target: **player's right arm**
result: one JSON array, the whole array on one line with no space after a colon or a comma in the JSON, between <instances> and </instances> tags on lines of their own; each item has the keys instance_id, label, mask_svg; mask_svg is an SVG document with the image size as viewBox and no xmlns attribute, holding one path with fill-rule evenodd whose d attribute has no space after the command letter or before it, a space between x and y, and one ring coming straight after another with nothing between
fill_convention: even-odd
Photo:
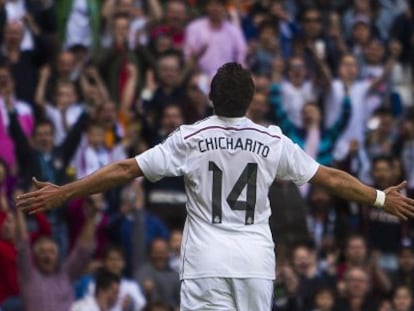
<instances>
[{"instance_id":1,"label":"player's right arm","mask_svg":"<svg viewBox=\"0 0 414 311\"><path fill-rule=\"evenodd\" d=\"M377 190L364 184L354 177L343 171L327 167L320 165L315 174L309 181L311 183L325 188L334 194L344 199L367 205L374 205L377 199ZM399 192L406 186L406 181L396 186L390 187L384 190L385 196L385 201L383 207L385 211L403 219L407 219L407 217L414 217L414 200L404 196L404 195Z\"/></svg>"},{"instance_id":2,"label":"player's right arm","mask_svg":"<svg viewBox=\"0 0 414 311\"><path fill-rule=\"evenodd\" d=\"M128 159L112 163L81 179L71 183L61 186L46 182L40 182L33 178L33 183L37 190L28 193L17 197L17 207L23 210L31 213L48 210L54 208L60 207L65 202L72 199L89 196L89 195L106 191L126 183L137 177L142 176L142 172L135 158Z\"/></svg>"}]
</instances>

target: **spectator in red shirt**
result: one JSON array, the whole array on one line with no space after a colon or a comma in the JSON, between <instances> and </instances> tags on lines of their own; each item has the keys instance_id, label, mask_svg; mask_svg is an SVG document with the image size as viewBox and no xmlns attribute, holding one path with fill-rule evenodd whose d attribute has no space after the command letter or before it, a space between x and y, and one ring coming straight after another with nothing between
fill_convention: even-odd
<instances>
[{"instance_id":1,"label":"spectator in red shirt","mask_svg":"<svg viewBox=\"0 0 414 311\"><path fill-rule=\"evenodd\" d=\"M17 276L17 252L15 244L16 240L16 222L15 215L10 211L6 198L0 198L0 273L1 277L0 288L0 306L8 303L7 299L13 300L19 293L19 286ZM51 234L51 227L46 217L43 213L36 214L34 218L38 229L30 234L30 241L33 242L41 236L47 236Z\"/></svg>"}]
</instances>

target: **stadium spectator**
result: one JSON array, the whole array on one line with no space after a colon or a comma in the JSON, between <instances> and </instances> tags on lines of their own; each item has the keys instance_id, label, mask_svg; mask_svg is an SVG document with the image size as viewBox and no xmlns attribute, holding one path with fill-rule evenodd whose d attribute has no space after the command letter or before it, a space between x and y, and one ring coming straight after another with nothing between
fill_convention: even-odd
<instances>
[{"instance_id":1,"label":"stadium spectator","mask_svg":"<svg viewBox=\"0 0 414 311\"><path fill-rule=\"evenodd\" d=\"M179 274L169 267L169 254L167 241L160 239L153 240L149 254L149 262L140 267L136 271L136 276L139 283L142 287L149 303L159 300L165 301L170 307L174 308L179 306L180 288Z\"/></svg>"},{"instance_id":2,"label":"stadium spectator","mask_svg":"<svg viewBox=\"0 0 414 311\"><path fill-rule=\"evenodd\" d=\"M111 98L114 100L117 105L118 111L121 107L121 103L123 103L125 94L129 89L131 84L135 86L138 78L136 74L136 60L135 55L132 50L128 47L128 37L130 26L130 20L128 15L119 13L111 18L112 29L111 27L111 34L113 41L109 47L101 49L95 58L95 62L103 79L105 82Z\"/></svg>"},{"instance_id":3,"label":"stadium spectator","mask_svg":"<svg viewBox=\"0 0 414 311\"><path fill-rule=\"evenodd\" d=\"M254 122L261 125L265 126L269 125L269 118L270 106L268 100L268 94L267 94L263 92L256 92L249 107L247 112L247 116Z\"/></svg>"},{"instance_id":4,"label":"stadium spectator","mask_svg":"<svg viewBox=\"0 0 414 311\"><path fill-rule=\"evenodd\" d=\"M399 250L398 257L398 269L392 273L391 273L390 277L392 282L394 286L406 286L410 288L411 292L413 291L414 283L414 252L412 248L408 246L404 246Z\"/></svg>"},{"instance_id":5,"label":"stadium spectator","mask_svg":"<svg viewBox=\"0 0 414 311\"><path fill-rule=\"evenodd\" d=\"M125 267L125 258L122 249L116 246L109 246L106 250L103 259L103 266L101 270L115 275L120 278L119 289L116 300L108 310L113 311L123 311L125 310L142 311L146 305L146 301L141 289L137 283L124 277L123 276L123 271ZM85 276L80 280L83 290L82 297L93 297L94 293L98 290L99 270L96 276Z\"/></svg>"},{"instance_id":6,"label":"stadium spectator","mask_svg":"<svg viewBox=\"0 0 414 311\"><path fill-rule=\"evenodd\" d=\"M0 275L2 275L2 281L0 285L0 304L6 311L10 308L17 308L22 305L19 296L20 292L17 274L17 266L16 229L16 216L8 202L4 192L0 193L0 234ZM30 242L32 243L42 236L49 236L51 233L51 227L45 215L41 213L35 216L36 227L37 227L35 231L30 232Z\"/></svg>"},{"instance_id":7,"label":"stadium spectator","mask_svg":"<svg viewBox=\"0 0 414 311\"><path fill-rule=\"evenodd\" d=\"M393 303L393 310L398 311L411 311L412 309L412 302L413 298L412 297L412 293L409 287L403 286L399 286L395 288L392 301Z\"/></svg>"},{"instance_id":8,"label":"stadium spectator","mask_svg":"<svg viewBox=\"0 0 414 311\"><path fill-rule=\"evenodd\" d=\"M240 28L230 23L226 18L226 10L227 0L207 0L205 6L206 16L195 20L188 25L186 29L184 52L187 59L195 57L198 61L197 64L201 71L211 77L215 74L216 70L224 63L234 61L243 64L245 63L247 48L246 43Z\"/></svg>"},{"instance_id":9,"label":"stadium spectator","mask_svg":"<svg viewBox=\"0 0 414 311\"><path fill-rule=\"evenodd\" d=\"M76 302L71 306L70 311L107 311L112 309L116 302L119 293L120 285L120 280L119 276L113 273L104 270L100 270L97 274L96 279L96 288L93 295L86 297L80 301Z\"/></svg>"},{"instance_id":10,"label":"stadium spectator","mask_svg":"<svg viewBox=\"0 0 414 311\"><path fill-rule=\"evenodd\" d=\"M181 0L173 0L166 3L163 23L153 28L150 35L152 40L159 36L166 35L171 37L172 43L172 47L180 52L182 50L185 39L185 27L188 17L188 10L186 2Z\"/></svg>"},{"instance_id":11,"label":"stadium spectator","mask_svg":"<svg viewBox=\"0 0 414 311\"><path fill-rule=\"evenodd\" d=\"M72 283L80 277L92 255L94 243L96 210L92 207L88 212L87 219L78 240L76 245L71 252L68 258L60 265L58 257L59 252L58 245L52 238L48 237L39 238L33 245L34 258L32 260L32 249L29 243L29 239L25 217L21 211L18 211L16 225L16 243L18 258L18 274L21 287L21 292L23 303L25 310L69 310L74 300L74 294L72 288Z\"/></svg>"},{"instance_id":12,"label":"stadium spectator","mask_svg":"<svg viewBox=\"0 0 414 311\"><path fill-rule=\"evenodd\" d=\"M370 282L368 274L363 268L358 267L355 267L348 269L344 276L345 284L345 291L342 297L338 299L337 308L338 311L347 310L373 311L377 310L377 302L370 295Z\"/></svg>"},{"instance_id":13,"label":"stadium spectator","mask_svg":"<svg viewBox=\"0 0 414 311\"><path fill-rule=\"evenodd\" d=\"M367 240L373 250L379 250L381 255L380 260L381 267L387 270L395 270L397 267L397 260L396 255L403 240L404 234L402 222L397 218L387 214L380 210L371 210L365 216L365 233L367 237ZM372 172L373 184L380 188L385 189L389 184L393 182L392 161L389 157L381 156L380 157L374 158L372 162Z\"/></svg>"},{"instance_id":14,"label":"stadium spectator","mask_svg":"<svg viewBox=\"0 0 414 311\"><path fill-rule=\"evenodd\" d=\"M298 286L295 295L299 310L309 310L314 307L314 303L313 299L318 288L324 286L335 287L335 278L323 271L319 271L318 266L316 250L312 245L300 244L293 249L293 254L292 259L293 267L298 279Z\"/></svg>"},{"instance_id":15,"label":"stadium spectator","mask_svg":"<svg viewBox=\"0 0 414 311\"><path fill-rule=\"evenodd\" d=\"M48 43L43 37L41 37L39 31L34 37L34 44L33 49L27 50L21 50L20 48L24 35L24 24L19 21L10 21L5 25L3 39L3 49L0 55L1 62L8 62L10 65L10 70L15 81L20 81L16 86L16 93L17 97L31 104L34 104L34 99L36 87L38 71L40 66L44 64L51 55L48 51L47 47Z\"/></svg>"},{"instance_id":16,"label":"stadium spectator","mask_svg":"<svg viewBox=\"0 0 414 311\"><path fill-rule=\"evenodd\" d=\"M21 128L23 137L29 136L32 134L34 123L34 118L32 110L28 104L17 99L14 94L15 90L15 82L12 77L9 67L2 65L0 68L0 140L2 148L0 148L0 158L4 160L9 168L9 170L12 175L16 175L18 167L17 166L17 161L15 151L16 145L8 129L11 122L8 112L10 110L14 110L15 119Z\"/></svg>"},{"instance_id":17,"label":"stadium spectator","mask_svg":"<svg viewBox=\"0 0 414 311\"><path fill-rule=\"evenodd\" d=\"M169 237L169 230L159 219L150 213L145 207L145 195L141 180L137 179L128 186L124 188L122 195L121 211L124 215L120 227L120 232L122 244L125 250L126 260L126 275L132 275L133 266L137 267L143 265L148 258L147 251L151 246L154 240L161 239L167 240Z\"/></svg>"},{"instance_id":18,"label":"stadium spectator","mask_svg":"<svg viewBox=\"0 0 414 311\"><path fill-rule=\"evenodd\" d=\"M65 223L67 224L68 234L68 250L70 251L75 246L87 218L86 211L88 211L92 206L97 209L96 218L96 226L95 243L94 258L99 259L103 257L108 241L111 236L109 233L110 225L110 220L107 212L109 209L105 200L103 194L97 194L84 199L74 200L69 203L65 216Z\"/></svg>"},{"instance_id":19,"label":"stadium spectator","mask_svg":"<svg viewBox=\"0 0 414 311\"><path fill-rule=\"evenodd\" d=\"M53 103L48 103L42 99L42 101L36 103L45 117L49 119L53 124L54 130L54 142L58 145L62 144L66 137L69 131L79 118L84 109L82 105L78 103L78 97L75 86L72 82L60 82L56 84L55 93L55 98ZM43 69L47 70L48 66Z\"/></svg>"},{"instance_id":20,"label":"stadium spectator","mask_svg":"<svg viewBox=\"0 0 414 311\"><path fill-rule=\"evenodd\" d=\"M329 165L348 171L368 184L382 187L407 180L407 195L412 198L414 191L413 60L414 2L410 0L303 0L299 1L261 0L230 1L226 0L101 0L0 0L0 65L0 96L0 205L14 211L14 194L29 183L32 176L60 184L92 172L102 164L115 161L118 149L132 158L165 139L180 123L194 123L214 113L209 94L209 80L223 62L236 60L252 72L256 91L246 116L258 124L284 126L289 119L301 133L299 142L311 156L316 157L320 146ZM368 297L377 311L408 310L409 296L400 286L408 286L413 294L413 222L384 223L390 216L375 209L366 210L356 203L332 198L321 189L276 181L269 191L272 214L270 222L278 250L278 259L274 306L279 311L339 310L348 309L344 276L350 269L362 267L368 276L370 287ZM153 185L143 179L96 197L101 209L96 217L95 261L87 267L85 274L94 275L107 242L125 248L125 268L122 275L132 278L140 267L151 265L150 247L159 238L168 241L167 260L170 271L179 271L180 242L185 216L184 180L178 178ZM302 288L305 279L292 268L292 258L280 258L284 250L292 250L298 242L309 239L315 246L316 256L311 266L316 266L317 276L329 274L340 293L332 307L328 296L321 287L321 304L315 304L315 297ZM56 212L46 214L63 260L68 247L73 247L85 220L84 210L92 200L81 199ZM331 128L345 114L342 108L347 88L351 105L350 120L338 139L326 144ZM17 280L8 282L14 273L7 262L0 269L7 278L0 285L0 291L18 293ZM16 250L13 242L0 240L0 251L7 243L5 260L16 261ZM158 300L148 304L148 310L165 311L172 303ZM17 307L21 297L14 293L7 305L0 307L4 311ZM27 218L31 233L39 229L37 216ZM15 217L6 216L5 232L12 227ZM393 294L401 293L401 308L393 301ZM370 307L353 298L355 309ZM289 118L274 118L284 109ZM273 109L275 97L283 109ZM94 149L88 142L88 137L96 142Z\"/></svg>"},{"instance_id":21,"label":"stadium spectator","mask_svg":"<svg viewBox=\"0 0 414 311\"><path fill-rule=\"evenodd\" d=\"M79 44L86 46L96 51L100 44L100 27L101 1L97 0L88 0L84 1L76 0L66 0L58 2L56 6L59 39L64 47L70 47L74 45Z\"/></svg>"}]
</instances>

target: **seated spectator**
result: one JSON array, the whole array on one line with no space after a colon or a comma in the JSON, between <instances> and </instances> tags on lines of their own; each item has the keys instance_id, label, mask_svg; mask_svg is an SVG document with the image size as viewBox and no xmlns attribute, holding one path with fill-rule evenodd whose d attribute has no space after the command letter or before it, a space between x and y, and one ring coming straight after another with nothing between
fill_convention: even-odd
<instances>
[{"instance_id":1,"label":"seated spectator","mask_svg":"<svg viewBox=\"0 0 414 311\"><path fill-rule=\"evenodd\" d=\"M377 311L377 303L370 295L370 282L368 274L363 268L358 267L354 267L347 270L344 276L345 286L345 291L342 296L342 297L338 299L337 306L336 310L341 311L357 310L362 311Z\"/></svg>"},{"instance_id":2,"label":"seated spectator","mask_svg":"<svg viewBox=\"0 0 414 311\"><path fill-rule=\"evenodd\" d=\"M33 247L33 261L32 258L32 250L29 243L29 238L23 213L18 210L17 217L17 236L16 241L18 256L18 272L21 288L21 294L25 310L37 310L50 311L60 310L64 311L69 310L74 300L74 295L72 287L72 282L79 278L92 256L95 232L95 222L96 210L89 210L87 220L80 235L76 245L63 263L59 265L58 258L59 249L56 242L49 237L44 237L37 240Z\"/></svg>"},{"instance_id":3,"label":"seated spectator","mask_svg":"<svg viewBox=\"0 0 414 311\"><path fill-rule=\"evenodd\" d=\"M17 165L15 147L16 145L9 130L10 123L12 122L8 113L8 110L14 110L15 119L22 131L23 138L24 137L30 136L32 133L34 122L32 111L29 105L17 99L14 94L15 90L15 82L12 77L10 72L10 68L4 65L0 65L0 146L1 144L0 153L0 158L4 160L9 168L9 170L12 175L16 175L17 171Z\"/></svg>"},{"instance_id":4,"label":"seated spectator","mask_svg":"<svg viewBox=\"0 0 414 311\"><path fill-rule=\"evenodd\" d=\"M107 311L112 309L116 302L119 294L120 286L120 279L118 275L112 273L102 269L97 273L96 278L96 287L94 291L93 295L85 297L85 298L72 304L70 311Z\"/></svg>"},{"instance_id":5,"label":"seated spectator","mask_svg":"<svg viewBox=\"0 0 414 311\"><path fill-rule=\"evenodd\" d=\"M172 308L179 307L180 287L179 274L170 268L169 263L168 245L166 241L162 239L157 239L152 243L149 255L149 261L142 266L136 269L136 276L139 283L143 288L148 302L153 302L159 300L165 301Z\"/></svg>"},{"instance_id":6,"label":"seated spectator","mask_svg":"<svg viewBox=\"0 0 414 311\"><path fill-rule=\"evenodd\" d=\"M184 47L184 53L187 59L192 59L196 54L197 64L201 71L210 77L214 75L219 67L223 64L229 62L236 62L244 64L246 59L247 46L240 28L234 25L226 19L226 10L227 0L207 0L205 6L206 16L196 19L187 26Z\"/></svg>"},{"instance_id":7,"label":"seated spectator","mask_svg":"<svg viewBox=\"0 0 414 311\"><path fill-rule=\"evenodd\" d=\"M396 311L411 311L413 306L413 295L409 287L403 286L397 286L394 291L392 300L393 310Z\"/></svg>"},{"instance_id":8,"label":"seated spectator","mask_svg":"<svg viewBox=\"0 0 414 311\"><path fill-rule=\"evenodd\" d=\"M111 246L106 249L103 259L103 266L101 271L112 273L120 279L119 291L113 304L106 310L113 311L123 311L125 310L142 311L146 304L145 298L140 288L137 283L122 276L125 265L125 258L122 249L116 246ZM99 270L95 277L91 276L84 276L80 281L83 289L83 293L81 293L81 297L92 297L98 288L99 274Z\"/></svg>"}]
</instances>

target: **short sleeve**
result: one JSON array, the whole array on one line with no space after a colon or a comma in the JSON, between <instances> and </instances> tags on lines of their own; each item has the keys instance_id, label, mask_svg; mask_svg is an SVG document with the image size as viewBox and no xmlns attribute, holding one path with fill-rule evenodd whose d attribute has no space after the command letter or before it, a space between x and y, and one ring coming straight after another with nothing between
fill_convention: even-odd
<instances>
[{"instance_id":1,"label":"short sleeve","mask_svg":"<svg viewBox=\"0 0 414 311\"><path fill-rule=\"evenodd\" d=\"M315 174L320 164L302 150L298 145L293 143L289 138L283 135L282 138L282 144L283 144L278 168L276 178L282 180L291 181L300 186L308 182Z\"/></svg>"},{"instance_id":2,"label":"short sleeve","mask_svg":"<svg viewBox=\"0 0 414 311\"><path fill-rule=\"evenodd\" d=\"M185 146L180 129L179 129L174 132L163 142L139 155L135 158L145 177L152 182L155 182L164 177L170 177L183 175L186 156Z\"/></svg>"}]
</instances>

